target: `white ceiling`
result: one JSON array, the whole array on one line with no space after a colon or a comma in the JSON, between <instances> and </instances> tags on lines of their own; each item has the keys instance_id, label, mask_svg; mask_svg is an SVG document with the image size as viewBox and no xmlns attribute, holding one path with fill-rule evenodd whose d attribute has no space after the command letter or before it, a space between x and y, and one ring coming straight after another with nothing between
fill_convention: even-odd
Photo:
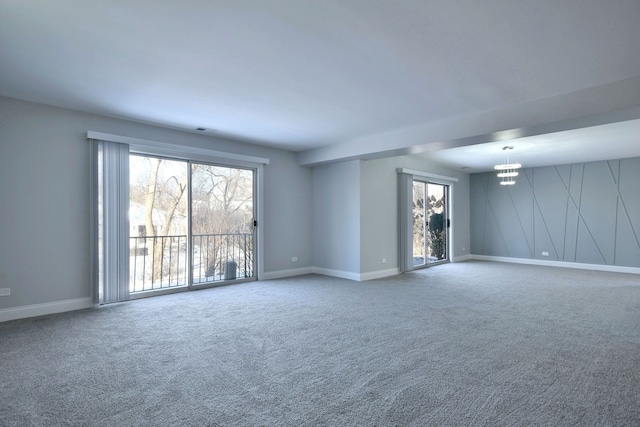
<instances>
[{"instance_id":1,"label":"white ceiling","mask_svg":"<svg viewBox=\"0 0 640 427\"><path fill-rule=\"evenodd\" d=\"M203 126L209 133L299 151L302 165L404 149L418 143L396 137L406 129L421 143L466 137L550 121L557 112L564 119L640 106L640 44L640 2L636 0L483 0L428 1L424 0L333 0L311 1L287 0L142 0L132 1L96 0L0 0L0 95L190 131ZM536 162L573 161L588 143L596 151L603 140L617 145L620 157L640 155L637 122L624 126L600 129L594 128L555 135L550 146L542 136L517 142L536 155ZM490 146L471 145L432 154L431 158L480 170L495 161ZM507 116L509 127L492 117Z\"/></svg>"},{"instance_id":2,"label":"white ceiling","mask_svg":"<svg viewBox=\"0 0 640 427\"><path fill-rule=\"evenodd\" d=\"M630 120L602 125L527 137L470 145L431 152L426 157L439 163L471 173L493 170L493 166L503 162L508 155L511 161L522 163L524 167L536 167L615 159L640 156L640 120ZM508 152L503 150L504 146L512 147Z\"/></svg>"}]
</instances>

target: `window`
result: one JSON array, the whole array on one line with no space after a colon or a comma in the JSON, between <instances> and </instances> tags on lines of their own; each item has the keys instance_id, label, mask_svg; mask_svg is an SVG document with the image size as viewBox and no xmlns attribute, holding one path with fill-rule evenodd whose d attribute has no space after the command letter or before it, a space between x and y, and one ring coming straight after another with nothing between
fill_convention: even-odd
<instances>
[{"instance_id":1,"label":"window","mask_svg":"<svg viewBox=\"0 0 640 427\"><path fill-rule=\"evenodd\" d=\"M184 161L137 155L130 155L129 164L129 221L131 233L129 237L130 258L129 267L129 289L130 293L188 285L188 271L187 236L188 232L187 213L187 179L188 163Z\"/></svg>"},{"instance_id":2,"label":"window","mask_svg":"<svg viewBox=\"0 0 640 427\"><path fill-rule=\"evenodd\" d=\"M413 225L413 266L418 267L448 261L449 221L449 208L448 185L414 180L413 185L412 203Z\"/></svg>"},{"instance_id":3,"label":"window","mask_svg":"<svg viewBox=\"0 0 640 427\"><path fill-rule=\"evenodd\" d=\"M452 254L451 243L454 230L451 226L451 218L453 214L453 198L454 184L459 180L454 177L450 177L402 168L398 168L398 191L399 247L400 268L402 272L408 271L427 266L451 261Z\"/></svg>"},{"instance_id":4,"label":"window","mask_svg":"<svg viewBox=\"0 0 640 427\"><path fill-rule=\"evenodd\" d=\"M263 165L233 159L227 165L215 157L205 162L201 152L189 158L170 157L163 152L155 154L132 149L128 144L102 140L93 140L94 172L94 214L92 220L94 230L94 276L97 290L96 303L114 302L156 293L256 279L260 257L257 252L258 184Z\"/></svg>"}]
</instances>

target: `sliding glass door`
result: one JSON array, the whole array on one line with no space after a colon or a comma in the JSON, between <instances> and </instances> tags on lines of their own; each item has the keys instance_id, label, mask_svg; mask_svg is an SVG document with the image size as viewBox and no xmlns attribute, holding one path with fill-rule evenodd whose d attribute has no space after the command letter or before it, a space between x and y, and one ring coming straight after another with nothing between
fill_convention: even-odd
<instances>
[{"instance_id":1,"label":"sliding glass door","mask_svg":"<svg viewBox=\"0 0 640 427\"><path fill-rule=\"evenodd\" d=\"M448 214L449 185L413 180L413 211L413 267L425 266L437 263L448 262L449 223Z\"/></svg>"},{"instance_id":2,"label":"sliding glass door","mask_svg":"<svg viewBox=\"0 0 640 427\"><path fill-rule=\"evenodd\" d=\"M183 287L213 285L255 277L255 206L254 199L255 185L254 170L157 157L131 154L129 162L129 293L133 295L137 293Z\"/></svg>"},{"instance_id":3,"label":"sliding glass door","mask_svg":"<svg viewBox=\"0 0 640 427\"><path fill-rule=\"evenodd\" d=\"M254 223L255 214L254 207L254 172L251 170L195 163L191 164L191 211L192 282L195 286L227 280L236 280L254 277Z\"/></svg>"},{"instance_id":4,"label":"sliding glass door","mask_svg":"<svg viewBox=\"0 0 640 427\"><path fill-rule=\"evenodd\" d=\"M130 283L129 289L130 293L186 286L188 285L188 257L187 248L188 238L187 205L188 163L184 161L137 155L130 155L129 179L130 183L129 202L129 235L130 257L129 267Z\"/></svg>"}]
</instances>

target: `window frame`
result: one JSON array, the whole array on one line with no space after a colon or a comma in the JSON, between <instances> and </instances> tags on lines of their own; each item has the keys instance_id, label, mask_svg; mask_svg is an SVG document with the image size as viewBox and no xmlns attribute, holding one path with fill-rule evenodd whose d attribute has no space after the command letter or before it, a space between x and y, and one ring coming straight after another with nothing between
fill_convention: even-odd
<instances>
[{"instance_id":1,"label":"window frame","mask_svg":"<svg viewBox=\"0 0 640 427\"><path fill-rule=\"evenodd\" d=\"M264 275L264 230L262 226L264 215L264 167L270 163L270 159L240 154L224 152L199 147L141 139L92 131L87 131L87 141L100 141L113 142L127 145L129 155L151 156L183 161L192 162L253 170L254 176L254 193L255 219L256 223L254 248L255 252L255 280L261 280ZM91 205L91 273L93 282L92 291L92 297L95 306L100 304L100 279L99 268L98 195L98 153L97 144L92 144L91 155L90 201ZM187 287L161 289L150 291L149 295L135 294L128 295L123 300L139 298L146 296L177 292L187 289L200 289L226 283L213 283L193 287L191 282ZM130 242L121 240L118 245L128 248ZM128 231L129 223L128 217L126 223ZM190 176L189 172L189 192L190 190ZM127 186L130 178L127 176Z\"/></svg>"}]
</instances>

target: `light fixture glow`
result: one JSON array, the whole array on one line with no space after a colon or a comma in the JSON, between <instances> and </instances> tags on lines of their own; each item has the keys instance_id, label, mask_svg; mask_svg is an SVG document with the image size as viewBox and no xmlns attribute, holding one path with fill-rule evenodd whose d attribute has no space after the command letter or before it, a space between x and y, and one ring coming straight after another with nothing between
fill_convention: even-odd
<instances>
[{"instance_id":1,"label":"light fixture glow","mask_svg":"<svg viewBox=\"0 0 640 427\"><path fill-rule=\"evenodd\" d=\"M500 185L508 186L509 185L515 185L514 177L518 176L520 174L515 171L523 166L519 163L511 162L509 157L508 152L513 149L513 146L506 146L501 149L507 152L506 162L494 166L494 169L498 171L497 176L499 178L501 178Z\"/></svg>"},{"instance_id":2,"label":"light fixture glow","mask_svg":"<svg viewBox=\"0 0 640 427\"><path fill-rule=\"evenodd\" d=\"M518 163L506 163L504 164L495 165L494 168L494 169L499 170L518 169L522 167L522 165Z\"/></svg>"}]
</instances>

